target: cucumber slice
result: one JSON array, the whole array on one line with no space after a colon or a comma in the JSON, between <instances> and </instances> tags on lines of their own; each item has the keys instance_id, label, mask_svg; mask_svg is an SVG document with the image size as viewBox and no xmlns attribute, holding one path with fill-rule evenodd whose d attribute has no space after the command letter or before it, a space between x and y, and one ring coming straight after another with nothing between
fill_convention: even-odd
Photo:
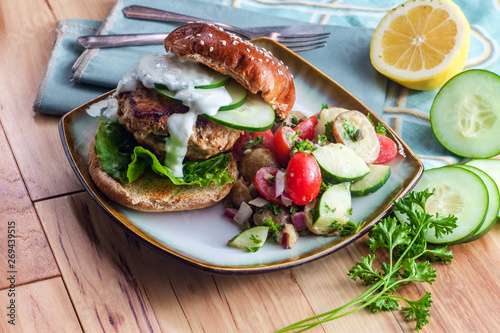
<instances>
[{"instance_id":1,"label":"cucumber slice","mask_svg":"<svg viewBox=\"0 0 500 333\"><path fill-rule=\"evenodd\" d=\"M241 106L235 109L221 112L217 112L214 116L204 115L211 120L227 127L252 132L262 132L268 130L273 126L275 118L275 113L271 106L266 103L259 95L249 94L248 93L246 102Z\"/></svg>"},{"instance_id":2,"label":"cucumber slice","mask_svg":"<svg viewBox=\"0 0 500 333\"><path fill-rule=\"evenodd\" d=\"M194 86L194 88L201 89L211 89L227 85L231 80L232 78L219 72L207 68L206 74L210 74L211 82L210 84L204 85L200 85ZM155 83L155 88L157 88L163 90L169 90L167 86L161 83Z\"/></svg>"},{"instance_id":3,"label":"cucumber slice","mask_svg":"<svg viewBox=\"0 0 500 333\"><path fill-rule=\"evenodd\" d=\"M228 83L232 81L230 76L224 75L220 73L216 72L213 76L212 83L207 85L201 85L195 86L195 88L200 89L211 89L227 85Z\"/></svg>"},{"instance_id":4,"label":"cucumber slice","mask_svg":"<svg viewBox=\"0 0 500 333\"><path fill-rule=\"evenodd\" d=\"M247 250L251 252L255 252L263 246L267 238L269 231L269 226L257 226L245 230L240 233L232 239L228 241L228 245L235 248L243 249Z\"/></svg>"},{"instance_id":5,"label":"cucumber slice","mask_svg":"<svg viewBox=\"0 0 500 333\"><path fill-rule=\"evenodd\" d=\"M500 94L500 76L487 70L474 69L457 74L442 87L434 99L430 112L430 120L433 132L440 143L448 150L458 155L473 158L485 158L494 156L500 153L500 140L497 139L500 132Z\"/></svg>"},{"instance_id":6,"label":"cucumber slice","mask_svg":"<svg viewBox=\"0 0 500 333\"><path fill-rule=\"evenodd\" d=\"M322 235L329 234L338 230L340 224L348 223L351 210L351 204L350 183L342 183L340 184L332 185L324 192L317 203L316 210L317 215L313 219L312 224L307 227L313 233Z\"/></svg>"},{"instance_id":7,"label":"cucumber slice","mask_svg":"<svg viewBox=\"0 0 500 333\"><path fill-rule=\"evenodd\" d=\"M226 111L235 109L241 106L246 102L247 94L247 90L237 82L232 80L224 86L232 99L231 103L227 105L220 107L218 111ZM155 89L159 94L172 100L181 103L183 102L175 97L176 92L168 90L165 85L159 84L155 84Z\"/></svg>"},{"instance_id":8,"label":"cucumber slice","mask_svg":"<svg viewBox=\"0 0 500 333\"><path fill-rule=\"evenodd\" d=\"M231 80L225 87L232 99L232 101L229 105L225 106L221 106L218 111L226 111L235 109L242 106L246 102L247 96L247 90L236 81L235 80Z\"/></svg>"},{"instance_id":9,"label":"cucumber slice","mask_svg":"<svg viewBox=\"0 0 500 333\"><path fill-rule=\"evenodd\" d=\"M413 190L418 192L427 189L435 190L434 194L427 200L426 206L426 210L429 214L434 215L438 212L442 215L447 216L452 213L457 219L457 226L452 233L439 238L435 237L433 228L429 229L426 239L431 244L449 245L462 243L467 241L472 238L476 231L480 228L488 209L488 192L483 180L473 172L457 166L447 166L439 168L426 170ZM406 215L396 211L395 213L400 221L405 221Z\"/></svg>"},{"instance_id":10,"label":"cucumber slice","mask_svg":"<svg viewBox=\"0 0 500 333\"><path fill-rule=\"evenodd\" d=\"M175 91L171 91L166 88L166 86L159 84L155 84L155 90L161 95L179 103L182 103L182 101L176 98L175 97L176 92Z\"/></svg>"},{"instance_id":11,"label":"cucumber slice","mask_svg":"<svg viewBox=\"0 0 500 333\"><path fill-rule=\"evenodd\" d=\"M500 160L496 159L478 159L476 160L467 161L466 165L473 166L483 171L489 175L493 180L496 184L500 191ZM499 221L500 219L500 210L497 215Z\"/></svg>"},{"instance_id":12,"label":"cucumber slice","mask_svg":"<svg viewBox=\"0 0 500 333\"><path fill-rule=\"evenodd\" d=\"M328 182L333 183L354 182L366 176L370 171L370 169L360 156L359 156L350 148L341 144L336 143L332 143L320 147L311 154L316 158L316 159L320 167L323 179Z\"/></svg>"},{"instance_id":13,"label":"cucumber slice","mask_svg":"<svg viewBox=\"0 0 500 333\"><path fill-rule=\"evenodd\" d=\"M387 182L391 175L391 167L387 165L380 165L372 164L367 166L371 170L369 174L357 181L352 184L350 189L351 191L351 195L356 197L363 196L373 193L379 189Z\"/></svg>"},{"instance_id":14,"label":"cucumber slice","mask_svg":"<svg viewBox=\"0 0 500 333\"><path fill-rule=\"evenodd\" d=\"M482 224L478 230L474 234L472 238L468 240L469 242L478 239L484 235L493 227L496 222L498 213L500 208L500 196L498 188L496 184L492 178L488 174L481 170L475 167L468 165L457 165L460 167L465 168L473 172L480 177L486 186L488 193L489 198L488 205L488 209Z\"/></svg>"}]
</instances>

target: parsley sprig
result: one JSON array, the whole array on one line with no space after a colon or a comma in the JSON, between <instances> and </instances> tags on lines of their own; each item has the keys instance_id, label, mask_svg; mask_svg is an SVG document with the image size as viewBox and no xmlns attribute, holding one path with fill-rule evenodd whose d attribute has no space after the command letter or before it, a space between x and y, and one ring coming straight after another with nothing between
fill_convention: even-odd
<instances>
[{"instance_id":1,"label":"parsley sprig","mask_svg":"<svg viewBox=\"0 0 500 333\"><path fill-rule=\"evenodd\" d=\"M335 309L303 320L282 329L276 332L284 332L293 330L304 331L326 322L337 319L349 314L367 307L374 312L381 311L400 310L407 319L414 320L416 324L415 328L418 332L429 322L431 305L432 305L431 295L428 291L419 300L413 300L394 294L400 285L415 282L423 282L431 284L436 280L436 272L430 263L434 261L452 262L452 252L445 247L429 249L424 236L429 232L433 232L437 237L451 233L456 226L456 217L451 215L447 217L438 214L434 216L429 214L425 211L425 203L433 192L426 190L421 192L412 192L405 198L394 203L394 209L407 215L407 223L402 223L393 217L387 217L374 226L369 233L368 246L373 253L361 258L348 272L348 276L354 280L358 279L363 281L369 288L363 293L348 303ZM388 250L387 262L383 262L379 269L374 267L375 253L379 248ZM399 307L401 301L408 305Z\"/></svg>"}]
</instances>

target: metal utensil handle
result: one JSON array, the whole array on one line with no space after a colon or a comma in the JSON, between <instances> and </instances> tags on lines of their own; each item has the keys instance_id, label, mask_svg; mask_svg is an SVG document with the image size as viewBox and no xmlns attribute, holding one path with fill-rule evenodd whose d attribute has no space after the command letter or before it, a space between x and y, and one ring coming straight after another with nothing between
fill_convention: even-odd
<instances>
[{"instance_id":1,"label":"metal utensil handle","mask_svg":"<svg viewBox=\"0 0 500 333\"><path fill-rule=\"evenodd\" d=\"M143 45L162 44L164 40L168 35L167 33L149 33L147 34L133 34L111 35L82 36L77 39L77 43L82 47L86 49L90 48L111 47L116 47L123 46L134 45L138 46Z\"/></svg>"},{"instance_id":2,"label":"metal utensil handle","mask_svg":"<svg viewBox=\"0 0 500 333\"><path fill-rule=\"evenodd\" d=\"M200 22L207 22L211 23L212 21L202 19L194 17L170 12L142 6L132 5L127 7L123 8L123 12L126 17L154 20L176 22L183 22L183 23L195 21Z\"/></svg>"},{"instance_id":3,"label":"metal utensil handle","mask_svg":"<svg viewBox=\"0 0 500 333\"><path fill-rule=\"evenodd\" d=\"M126 17L143 19L163 21L178 22L186 23L189 22L199 22L210 23L218 26L228 31L247 37L248 32L240 28L228 25L223 23L194 17L156 9L153 8L135 5L131 5L122 9L123 12Z\"/></svg>"}]
</instances>

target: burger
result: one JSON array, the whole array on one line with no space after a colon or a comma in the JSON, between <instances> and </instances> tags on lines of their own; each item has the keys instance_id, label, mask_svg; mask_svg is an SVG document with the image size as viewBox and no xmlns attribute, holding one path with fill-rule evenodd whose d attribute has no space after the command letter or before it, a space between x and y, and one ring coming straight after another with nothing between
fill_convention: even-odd
<instances>
[{"instance_id":1,"label":"burger","mask_svg":"<svg viewBox=\"0 0 500 333\"><path fill-rule=\"evenodd\" d=\"M274 123L276 117L285 119L290 112L295 101L295 89L292 76L285 65L269 52L250 43L213 25L204 23L190 23L173 30L164 41L167 54L146 56L139 61L136 67L125 75L108 101L108 107L101 118L99 127L89 152L89 172L97 187L112 200L132 209L144 211L173 211L197 209L210 206L222 200L230 191L238 175L237 162L232 158L231 149L243 131L258 132L269 129Z\"/></svg>"}]
</instances>

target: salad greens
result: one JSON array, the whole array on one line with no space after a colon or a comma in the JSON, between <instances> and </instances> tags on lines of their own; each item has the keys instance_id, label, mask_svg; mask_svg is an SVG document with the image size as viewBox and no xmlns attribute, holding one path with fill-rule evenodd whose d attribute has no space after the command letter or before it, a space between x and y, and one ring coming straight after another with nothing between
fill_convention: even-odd
<instances>
[{"instance_id":1,"label":"salad greens","mask_svg":"<svg viewBox=\"0 0 500 333\"><path fill-rule=\"evenodd\" d=\"M202 187L206 187L212 182L220 186L234 181L231 175L226 171L228 162L233 158L228 154L221 154L203 161L188 161L183 164L183 178L175 177L170 169L162 164L152 152L145 148L137 145L136 141L125 130L118 122L101 116L100 123L95 138L95 150L98 157L101 168L111 176L124 184L129 184L136 180L149 168L159 175L167 177L176 185L192 185L196 184Z\"/></svg>"},{"instance_id":2,"label":"salad greens","mask_svg":"<svg viewBox=\"0 0 500 333\"><path fill-rule=\"evenodd\" d=\"M417 331L423 328L429 321L432 302L430 293L426 292L421 299L411 300L395 294L398 287L403 284L414 282L425 282L431 284L436 280L436 272L430 263L436 261L450 263L453 257L451 252L446 247L428 248L425 235L432 227L437 237L451 233L456 226L457 219L451 215L446 217L437 213L434 217L425 211L425 204L427 200L433 193L427 189L421 192L412 192L406 197L394 203L394 209L408 216L408 220L405 224L392 217L385 218L375 225L369 233L368 243L370 250L374 252L378 249L384 249L388 251L387 261L378 269L373 265L376 258L376 253L366 255L349 270L348 275L353 280L360 279L369 287L365 292L345 305L324 313L303 320L279 330L278 332L294 331L299 332L312 328L322 323L337 319L366 307L375 312L381 310L385 311L400 310L407 319L415 320ZM400 301L405 302L407 306L400 306Z\"/></svg>"}]
</instances>

